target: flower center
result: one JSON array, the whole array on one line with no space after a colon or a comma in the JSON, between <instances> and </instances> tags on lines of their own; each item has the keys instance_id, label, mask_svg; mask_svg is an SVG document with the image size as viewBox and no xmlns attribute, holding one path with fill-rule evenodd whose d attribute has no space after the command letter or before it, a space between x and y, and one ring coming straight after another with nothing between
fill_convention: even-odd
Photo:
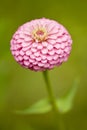
<instances>
[{"instance_id":1,"label":"flower center","mask_svg":"<svg viewBox=\"0 0 87 130\"><path fill-rule=\"evenodd\" d=\"M41 42L45 40L46 40L47 36L47 30L45 28L42 27L34 29L32 34L35 41Z\"/></svg>"}]
</instances>

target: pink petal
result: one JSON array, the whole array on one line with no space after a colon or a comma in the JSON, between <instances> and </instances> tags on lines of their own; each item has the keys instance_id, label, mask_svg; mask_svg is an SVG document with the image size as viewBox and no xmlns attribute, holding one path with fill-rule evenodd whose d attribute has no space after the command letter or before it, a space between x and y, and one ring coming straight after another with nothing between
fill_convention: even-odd
<instances>
[{"instance_id":1,"label":"pink petal","mask_svg":"<svg viewBox=\"0 0 87 130\"><path fill-rule=\"evenodd\" d=\"M48 50L52 50L53 48L54 47L50 44L48 44L47 48Z\"/></svg>"},{"instance_id":2,"label":"pink petal","mask_svg":"<svg viewBox=\"0 0 87 130\"><path fill-rule=\"evenodd\" d=\"M26 55L28 56L32 54L31 50L27 50L29 51L26 51Z\"/></svg>"},{"instance_id":3,"label":"pink petal","mask_svg":"<svg viewBox=\"0 0 87 130\"><path fill-rule=\"evenodd\" d=\"M41 54L47 54L48 53L48 49L44 48L44 50L43 48L41 52L43 53Z\"/></svg>"}]
</instances>

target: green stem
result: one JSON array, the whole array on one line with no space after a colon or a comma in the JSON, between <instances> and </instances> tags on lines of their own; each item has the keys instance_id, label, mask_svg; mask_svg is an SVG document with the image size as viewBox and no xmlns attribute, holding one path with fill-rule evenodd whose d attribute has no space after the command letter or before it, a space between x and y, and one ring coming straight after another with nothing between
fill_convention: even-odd
<instances>
[{"instance_id":1,"label":"green stem","mask_svg":"<svg viewBox=\"0 0 87 130\"><path fill-rule=\"evenodd\" d=\"M58 108L56 102L55 96L54 96L50 82L48 76L48 71L44 71L43 74L46 85L49 96L49 99L52 105L53 110L54 110L55 121L56 127L55 125L56 128L54 129L61 130L65 130L62 118L61 119L61 114L58 114ZM59 120L58 121L58 119L59 119Z\"/></svg>"},{"instance_id":2,"label":"green stem","mask_svg":"<svg viewBox=\"0 0 87 130\"><path fill-rule=\"evenodd\" d=\"M52 105L54 111L58 111L58 109L56 103L56 102L52 89L48 76L48 71L44 71L43 74L44 78L47 88L47 89L49 96L50 101Z\"/></svg>"}]
</instances>

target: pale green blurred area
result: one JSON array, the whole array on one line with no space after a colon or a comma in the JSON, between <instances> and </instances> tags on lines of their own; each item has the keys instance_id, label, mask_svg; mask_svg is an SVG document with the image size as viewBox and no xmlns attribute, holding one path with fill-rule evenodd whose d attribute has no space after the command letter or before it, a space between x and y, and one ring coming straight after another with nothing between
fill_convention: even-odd
<instances>
[{"instance_id":1,"label":"pale green blurred area","mask_svg":"<svg viewBox=\"0 0 87 130\"><path fill-rule=\"evenodd\" d=\"M67 28L71 35L73 40L73 48L70 56L68 62L64 63L61 67L57 67L49 72L50 79L53 87L54 92L56 97L62 96L71 86L75 78L79 77L80 81L79 88L76 96L75 97L74 105L73 109L69 112L63 115L62 116L64 123L65 130L87 130L87 1L85 0L43 0L4 0L0 2L0 130L56 130L55 125L55 121L52 113L36 115L16 115L13 111L17 109L22 109L26 108L40 99L47 97L47 93L45 84L41 72L34 72L25 69L16 63L11 54L10 49L10 41L13 34L19 26L28 21L34 19L44 17L56 20L63 24Z\"/></svg>"}]
</instances>

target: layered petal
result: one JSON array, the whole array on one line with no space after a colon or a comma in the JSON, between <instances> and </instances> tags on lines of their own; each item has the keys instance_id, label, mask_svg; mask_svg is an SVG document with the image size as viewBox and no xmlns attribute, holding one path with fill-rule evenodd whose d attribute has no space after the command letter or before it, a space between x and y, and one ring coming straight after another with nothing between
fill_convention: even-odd
<instances>
[{"instance_id":1,"label":"layered petal","mask_svg":"<svg viewBox=\"0 0 87 130\"><path fill-rule=\"evenodd\" d=\"M57 22L56 21L43 18L34 20L31 21L26 23L20 27L18 29L13 36L11 40L11 45L10 49L12 53L12 54L17 62L22 66L29 69L36 71L45 71L45 70L54 68L56 66L60 66L62 63L67 61L71 51L72 45L72 40L70 35L67 30L66 30L64 26L63 26Z\"/></svg>"}]
</instances>

